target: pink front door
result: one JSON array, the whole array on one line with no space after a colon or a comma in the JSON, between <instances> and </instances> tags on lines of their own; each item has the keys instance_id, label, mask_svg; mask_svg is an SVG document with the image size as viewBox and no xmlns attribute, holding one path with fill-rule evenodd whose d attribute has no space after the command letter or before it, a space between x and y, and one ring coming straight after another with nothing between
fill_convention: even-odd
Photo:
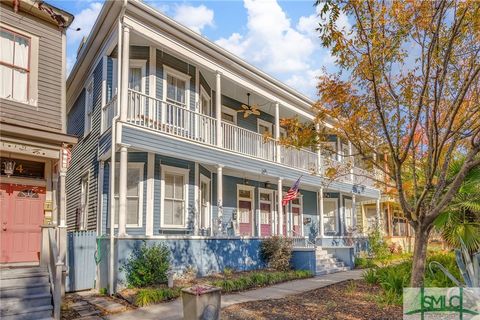
<instances>
[{"instance_id":1,"label":"pink front door","mask_svg":"<svg viewBox=\"0 0 480 320\"><path fill-rule=\"evenodd\" d=\"M2 184L0 186L1 227L1 242L0 263L29 262L39 262L41 234L41 225L43 222L44 213L45 187L34 187L22 185Z\"/></svg>"},{"instance_id":2,"label":"pink front door","mask_svg":"<svg viewBox=\"0 0 480 320\"><path fill-rule=\"evenodd\" d=\"M293 230L294 235L301 235L300 224L300 208L298 207L292 207L293 223Z\"/></svg>"},{"instance_id":3,"label":"pink front door","mask_svg":"<svg viewBox=\"0 0 480 320\"><path fill-rule=\"evenodd\" d=\"M240 235L247 236L251 236L252 234L252 201L243 200L239 200L239 231Z\"/></svg>"},{"instance_id":4,"label":"pink front door","mask_svg":"<svg viewBox=\"0 0 480 320\"><path fill-rule=\"evenodd\" d=\"M287 214L287 206L283 206L282 211L283 209L283 235L287 236L288 235L287 232L288 217Z\"/></svg>"},{"instance_id":5,"label":"pink front door","mask_svg":"<svg viewBox=\"0 0 480 320\"><path fill-rule=\"evenodd\" d=\"M271 204L269 203L260 203L260 216L261 214L260 221L260 228L261 236L270 236L271 234Z\"/></svg>"}]
</instances>

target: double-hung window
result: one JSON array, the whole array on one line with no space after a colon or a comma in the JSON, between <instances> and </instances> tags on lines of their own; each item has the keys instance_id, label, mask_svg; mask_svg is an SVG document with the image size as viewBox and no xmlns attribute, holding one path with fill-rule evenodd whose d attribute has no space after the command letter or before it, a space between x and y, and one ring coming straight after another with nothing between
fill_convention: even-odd
<instances>
[{"instance_id":1,"label":"double-hung window","mask_svg":"<svg viewBox=\"0 0 480 320\"><path fill-rule=\"evenodd\" d=\"M188 178L189 170L181 168L173 167L162 165L161 169L162 175L161 191L162 209L161 207L162 216L161 223L162 227L183 228L186 226L188 203Z\"/></svg>"},{"instance_id":2,"label":"double-hung window","mask_svg":"<svg viewBox=\"0 0 480 320\"><path fill-rule=\"evenodd\" d=\"M30 54L31 42L30 38L5 28L0 27L0 97L27 103L29 100L29 88L30 66Z\"/></svg>"},{"instance_id":3,"label":"double-hung window","mask_svg":"<svg viewBox=\"0 0 480 320\"><path fill-rule=\"evenodd\" d=\"M84 130L84 134L85 136L90 132L92 128L93 112L93 93L94 89L93 86L94 84L93 77L91 77L87 84L85 88L85 115Z\"/></svg>"},{"instance_id":4,"label":"double-hung window","mask_svg":"<svg viewBox=\"0 0 480 320\"><path fill-rule=\"evenodd\" d=\"M126 223L127 227L142 227L143 200L144 163L128 163L127 174L127 184ZM118 224L119 202L119 163L115 167L116 174L114 195L115 201L115 224Z\"/></svg>"},{"instance_id":5,"label":"double-hung window","mask_svg":"<svg viewBox=\"0 0 480 320\"><path fill-rule=\"evenodd\" d=\"M189 76L171 68L164 66L164 78L166 81L165 85L166 89L166 94L165 98L167 103L173 105L181 107L187 107L189 96L189 88L190 76Z\"/></svg>"}]
</instances>

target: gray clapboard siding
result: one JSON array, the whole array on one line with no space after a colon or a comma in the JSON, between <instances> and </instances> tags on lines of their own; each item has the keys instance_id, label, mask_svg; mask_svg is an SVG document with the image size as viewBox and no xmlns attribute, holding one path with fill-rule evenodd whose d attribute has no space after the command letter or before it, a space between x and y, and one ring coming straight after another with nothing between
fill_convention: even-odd
<instances>
[{"instance_id":1,"label":"gray clapboard siding","mask_svg":"<svg viewBox=\"0 0 480 320\"><path fill-rule=\"evenodd\" d=\"M95 230L97 225L98 185L97 186L99 164L97 158L98 139L100 135L102 82L102 60L100 60L92 73L94 82L92 127L90 133L84 137L85 95L85 90L82 91L67 115L67 132L78 137L80 141L74 147L72 151L72 160L71 165L67 173L66 188L67 186L67 223L69 232L76 229L78 222L78 214L81 192L80 188L82 176L88 172L89 176L87 230Z\"/></svg>"},{"instance_id":2,"label":"gray clapboard siding","mask_svg":"<svg viewBox=\"0 0 480 320\"><path fill-rule=\"evenodd\" d=\"M39 37L38 68L38 99L37 106L17 102L7 99L0 99L0 103L2 107L2 111L0 115L0 120L5 121L12 120L20 124L31 127L45 130L61 132L62 128L61 92L62 88L62 47L61 32L59 28L54 25L42 20L22 11L15 13L11 7L2 2L0 5L0 19L6 26L11 25L28 33Z\"/></svg>"}]
</instances>

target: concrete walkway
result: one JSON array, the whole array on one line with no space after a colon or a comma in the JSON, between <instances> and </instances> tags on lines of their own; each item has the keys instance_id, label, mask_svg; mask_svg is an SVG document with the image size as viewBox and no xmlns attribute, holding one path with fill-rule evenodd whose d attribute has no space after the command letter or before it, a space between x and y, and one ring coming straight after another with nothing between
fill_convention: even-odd
<instances>
[{"instance_id":1,"label":"concrete walkway","mask_svg":"<svg viewBox=\"0 0 480 320\"><path fill-rule=\"evenodd\" d=\"M320 288L336 283L352 279L360 279L362 274L363 270L352 270L312 278L287 282L263 288L232 294L222 295L222 308L235 304L252 301L283 298L289 295L293 295ZM183 319L182 300L177 298L175 301L153 305L122 313L108 316L106 319L117 320L134 320L143 319L147 320L152 319L172 320Z\"/></svg>"}]
</instances>

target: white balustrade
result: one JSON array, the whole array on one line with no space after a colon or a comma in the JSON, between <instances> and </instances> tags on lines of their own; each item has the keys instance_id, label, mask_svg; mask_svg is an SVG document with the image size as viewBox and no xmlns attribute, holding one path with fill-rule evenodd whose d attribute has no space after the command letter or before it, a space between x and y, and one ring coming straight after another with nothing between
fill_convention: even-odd
<instances>
[{"instance_id":1,"label":"white balustrade","mask_svg":"<svg viewBox=\"0 0 480 320\"><path fill-rule=\"evenodd\" d=\"M281 163L289 166L305 170L305 171L314 172L316 173L317 169L318 162L318 158L316 153L303 149L297 149L293 147L285 146L281 146Z\"/></svg>"}]
</instances>

